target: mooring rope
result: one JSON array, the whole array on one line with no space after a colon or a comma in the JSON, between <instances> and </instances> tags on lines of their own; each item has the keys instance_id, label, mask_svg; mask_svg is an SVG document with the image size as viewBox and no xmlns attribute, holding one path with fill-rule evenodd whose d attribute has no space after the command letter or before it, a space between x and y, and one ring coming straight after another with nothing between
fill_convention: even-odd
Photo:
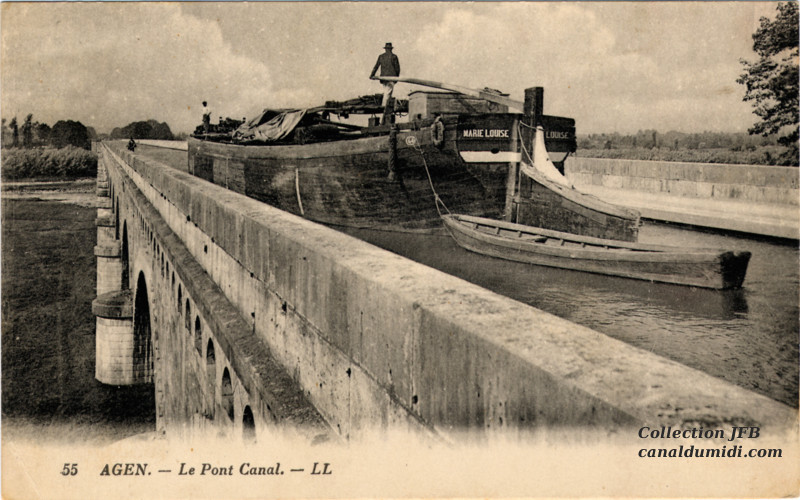
<instances>
[{"instance_id":1,"label":"mooring rope","mask_svg":"<svg viewBox=\"0 0 800 500\"><path fill-rule=\"evenodd\" d=\"M300 193L299 178L299 168L295 168L295 179L296 195L300 211L302 216L304 216L304 210L302 202Z\"/></svg>"},{"instance_id":2,"label":"mooring rope","mask_svg":"<svg viewBox=\"0 0 800 500\"><path fill-rule=\"evenodd\" d=\"M533 159L530 154L525 145L525 140L520 140L521 147L526 156L529 163L533 166ZM527 124L519 121L517 123L517 128L518 136L522 139L521 127L523 125L535 131L537 128Z\"/></svg>"},{"instance_id":3,"label":"mooring rope","mask_svg":"<svg viewBox=\"0 0 800 500\"><path fill-rule=\"evenodd\" d=\"M444 216L443 215L439 207L441 205L447 213L447 215L451 213L446 205L437 193L433 184L431 175L421 146L415 141L411 146L417 151L418 151L422 159L430 186L434 196L436 210L440 217Z\"/></svg>"}]
</instances>

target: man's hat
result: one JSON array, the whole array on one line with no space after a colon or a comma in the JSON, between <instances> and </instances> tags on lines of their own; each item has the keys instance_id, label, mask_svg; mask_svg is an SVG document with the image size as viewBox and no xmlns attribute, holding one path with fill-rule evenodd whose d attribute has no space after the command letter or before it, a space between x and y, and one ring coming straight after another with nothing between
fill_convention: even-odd
<instances>
[{"instance_id":1,"label":"man's hat","mask_svg":"<svg viewBox=\"0 0 800 500\"><path fill-rule=\"evenodd\" d=\"M392 49L393 47L391 42L387 42L384 47L386 49Z\"/></svg>"}]
</instances>

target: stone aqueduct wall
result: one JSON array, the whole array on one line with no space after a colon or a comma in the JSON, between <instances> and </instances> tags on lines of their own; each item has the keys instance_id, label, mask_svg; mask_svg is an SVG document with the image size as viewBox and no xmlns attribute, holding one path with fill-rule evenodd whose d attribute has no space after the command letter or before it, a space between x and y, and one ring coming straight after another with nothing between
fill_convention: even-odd
<instances>
[{"instance_id":1,"label":"stone aqueduct wall","mask_svg":"<svg viewBox=\"0 0 800 500\"><path fill-rule=\"evenodd\" d=\"M101 203L98 215L98 298L92 303L97 320L96 377L102 382L112 384L153 383L156 396L157 430L175 435L197 432L250 433L286 422L313 436L330 434L327 425L286 372L278 365L265 346L252 338L252 329L193 257L181 240L168 226L139 187L148 184L108 148L99 145L100 167L98 195L109 202Z\"/></svg>"},{"instance_id":2,"label":"stone aqueduct wall","mask_svg":"<svg viewBox=\"0 0 800 500\"><path fill-rule=\"evenodd\" d=\"M779 403L382 250L355 239L123 150L123 142L99 145L106 170L116 226L128 234L129 274L134 304L133 323L145 323L139 308L149 307L159 422L163 429L191 422L194 427L261 428L280 422L303 425L316 434L327 428L346 439L373 428L402 428L443 436L463 427L482 429L529 429L545 426L600 426L605 429L629 425L690 425L696 422L770 426L792 423L797 413ZM223 380L222 371L230 373L231 388ZM147 289L146 303L138 290Z\"/></svg>"},{"instance_id":3,"label":"stone aqueduct wall","mask_svg":"<svg viewBox=\"0 0 800 500\"><path fill-rule=\"evenodd\" d=\"M757 203L798 205L800 201L800 178L797 167L692 163L572 157L565 162L565 175L577 185L597 185L612 188L670 194L678 196L746 201Z\"/></svg>"}]
</instances>

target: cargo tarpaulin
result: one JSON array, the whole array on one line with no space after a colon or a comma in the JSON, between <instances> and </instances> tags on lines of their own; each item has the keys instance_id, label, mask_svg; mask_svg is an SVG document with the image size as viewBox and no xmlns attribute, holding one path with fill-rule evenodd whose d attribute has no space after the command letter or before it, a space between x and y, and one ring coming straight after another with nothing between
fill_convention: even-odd
<instances>
[{"instance_id":1,"label":"cargo tarpaulin","mask_svg":"<svg viewBox=\"0 0 800 500\"><path fill-rule=\"evenodd\" d=\"M266 109L260 115L241 125L234 133L234 138L240 140L258 140L268 142L282 140L291 134L306 113L306 109L292 110L272 110Z\"/></svg>"}]
</instances>

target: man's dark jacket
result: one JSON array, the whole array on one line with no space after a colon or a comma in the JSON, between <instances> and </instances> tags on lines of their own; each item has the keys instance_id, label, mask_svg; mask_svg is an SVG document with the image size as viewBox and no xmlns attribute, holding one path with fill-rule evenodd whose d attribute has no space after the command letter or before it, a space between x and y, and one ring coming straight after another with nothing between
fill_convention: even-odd
<instances>
[{"instance_id":1,"label":"man's dark jacket","mask_svg":"<svg viewBox=\"0 0 800 500\"><path fill-rule=\"evenodd\" d=\"M398 77L400 74L400 65L398 57L394 53L385 52L379 56L370 76L374 76L379 66L381 70L380 76L387 76Z\"/></svg>"}]
</instances>

